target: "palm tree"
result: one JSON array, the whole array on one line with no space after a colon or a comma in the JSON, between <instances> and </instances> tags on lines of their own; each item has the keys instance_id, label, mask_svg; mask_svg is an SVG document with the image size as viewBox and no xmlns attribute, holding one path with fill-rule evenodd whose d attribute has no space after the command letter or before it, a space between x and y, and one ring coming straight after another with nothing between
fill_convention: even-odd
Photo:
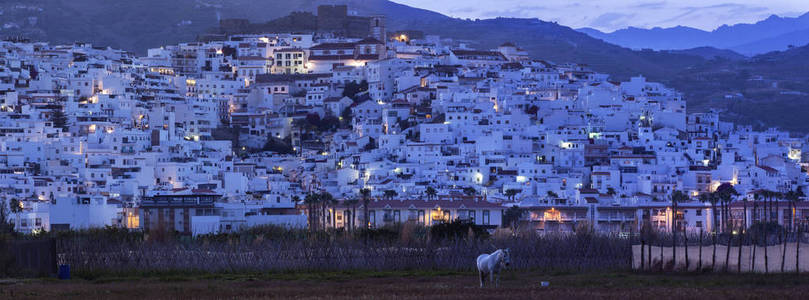
<instances>
[{"instance_id":1,"label":"palm tree","mask_svg":"<svg viewBox=\"0 0 809 300\"><path fill-rule=\"evenodd\" d=\"M371 190L367 188L364 188L360 190L361 198L362 196L364 215L364 220L363 228L367 229L370 225L369 220L369 210L370 198Z\"/></svg>"},{"instance_id":2,"label":"palm tree","mask_svg":"<svg viewBox=\"0 0 809 300\"><path fill-rule=\"evenodd\" d=\"M345 204L347 208L350 208L350 217L346 219L349 224L349 228L353 231L355 227L356 209L357 206L359 202L359 200L355 198L352 199L349 199L344 201L344 206Z\"/></svg>"},{"instance_id":3,"label":"palm tree","mask_svg":"<svg viewBox=\"0 0 809 300\"><path fill-rule=\"evenodd\" d=\"M324 191L319 195L321 206L321 212L323 219L322 227L325 232L327 223L326 213L327 214L329 206L333 206L336 202L336 199L329 193ZM333 227L335 221L334 212L332 212L331 217Z\"/></svg>"},{"instance_id":4,"label":"palm tree","mask_svg":"<svg viewBox=\"0 0 809 300\"><path fill-rule=\"evenodd\" d=\"M730 221L730 204L732 201L734 196L738 195L734 187L729 183L722 183L716 190L716 192L721 201L724 208L725 228L725 232L731 233L731 235L728 235L728 241L726 249L725 272L727 272L729 267L729 260L730 250L732 242L732 228L733 226Z\"/></svg>"},{"instance_id":5,"label":"palm tree","mask_svg":"<svg viewBox=\"0 0 809 300\"><path fill-rule=\"evenodd\" d=\"M732 226L729 221L730 217L730 204L735 196L738 196L739 194L731 184L727 183L723 183L718 187L716 191L723 204L725 208L725 226L727 230L730 230Z\"/></svg>"},{"instance_id":6,"label":"palm tree","mask_svg":"<svg viewBox=\"0 0 809 300\"><path fill-rule=\"evenodd\" d=\"M305 196L304 200L304 204L306 205L308 211L308 215L309 225L310 231L314 231L318 228L317 223L317 206L320 201L320 194L314 193L310 193Z\"/></svg>"},{"instance_id":7,"label":"palm tree","mask_svg":"<svg viewBox=\"0 0 809 300\"><path fill-rule=\"evenodd\" d=\"M742 197L743 209L743 214L742 223L739 234L739 245L737 266L737 272L741 273L741 258L742 254L743 242L747 227L747 197Z\"/></svg>"},{"instance_id":8,"label":"palm tree","mask_svg":"<svg viewBox=\"0 0 809 300\"><path fill-rule=\"evenodd\" d=\"M713 193L709 193L705 194L702 194L706 196L700 197L701 201L705 201L710 202L712 207L711 212L713 221L712 230L713 231L712 238L713 247L712 256L712 269L715 270L716 249L717 235L717 230L718 226L716 206L718 197Z\"/></svg>"},{"instance_id":9,"label":"palm tree","mask_svg":"<svg viewBox=\"0 0 809 300\"><path fill-rule=\"evenodd\" d=\"M672 211L672 222L671 226L672 230L673 255L674 266L676 269L676 264L677 234L678 229L677 222L677 216L678 204L687 201L689 197L684 193L680 191L674 190L671 195ZM686 266L688 263L686 261Z\"/></svg>"},{"instance_id":10,"label":"palm tree","mask_svg":"<svg viewBox=\"0 0 809 300\"><path fill-rule=\"evenodd\" d=\"M437 194L437 190L430 186L429 185L426 189L425 193L426 193L428 200L432 200Z\"/></svg>"},{"instance_id":11,"label":"palm tree","mask_svg":"<svg viewBox=\"0 0 809 300\"><path fill-rule=\"evenodd\" d=\"M718 221L717 211L717 207L718 197L713 193L708 193L706 197L708 202L710 202L712 207L711 211L712 211L713 224L712 228L715 236L718 232L718 228L721 226L718 226L719 220Z\"/></svg>"},{"instance_id":12,"label":"palm tree","mask_svg":"<svg viewBox=\"0 0 809 300\"><path fill-rule=\"evenodd\" d=\"M797 219L796 213L797 207L797 202L803 201L805 195L802 190L798 188L795 193L795 199L793 205L793 222L797 224L796 237L796 273L799 273L800 251L800 246L801 242L800 238L802 233L802 225Z\"/></svg>"},{"instance_id":13,"label":"palm tree","mask_svg":"<svg viewBox=\"0 0 809 300\"><path fill-rule=\"evenodd\" d=\"M789 228L796 233L796 240L799 234L796 229L798 223L796 218L797 204L805 196L799 187L796 190L787 192L784 197L789 201L789 203L792 213L791 218L791 224L789 224ZM799 257L799 247L800 241L796 241L796 272L798 272L799 266L798 267ZM784 241L784 254L786 250L786 241ZM782 271L783 273L784 266L783 257L782 260Z\"/></svg>"},{"instance_id":14,"label":"palm tree","mask_svg":"<svg viewBox=\"0 0 809 300\"><path fill-rule=\"evenodd\" d=\"M768 233L768 226L772 216L771 215L772 209L771 203L771 199L775 192L769 191L764 191L765 198L764 209L766 217L764 224L760 227L762 232L763 237L764 249L765 269L765 273L768 273L768 242L769 238ZM768 203L766 202L770 202L770 211L771 212L767 213L767 209Z\"/></svg>"},{"instance_id":15,"label":"palm tree","mask_svg":"<svg viewBox=\"0 0 809 300\"><path fill-rule=\"evenodd\" d=\"M783 218L779 216L781 212L780 211L780 200L784 198L784 193L779 192L775 192L774 195L775 216L775 220L776 226L779 222L779 219L783 220Z\"/></svg>"},{"instance_id":16,"label":"palm tree","mask_svg":"<svg viewBox=\"0 0 809 300\"><path fill-rule=\"evenodd\" d=\"M796 205L799 200L801 196L799 196L800 190L801 189L796 189L796 191L791 191L787 192L784 196L787 201L788 199L789 207L792 212L791 219L791 224L789 224L789 229L793 229L795 228L796 220L795 221L796 213Z\"/></svg>"}]
</instances>

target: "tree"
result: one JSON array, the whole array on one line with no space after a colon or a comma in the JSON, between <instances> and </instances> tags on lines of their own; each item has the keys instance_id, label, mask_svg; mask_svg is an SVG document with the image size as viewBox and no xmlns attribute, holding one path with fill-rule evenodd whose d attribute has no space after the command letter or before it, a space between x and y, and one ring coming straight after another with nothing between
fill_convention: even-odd
<instances>
[{"instance_id":1,"label":"tree","mask_svg":"<svg viewBox=\"0 0 809 300\"><path fill-rule=\"evenodd\" d=\"M514 189L509 189L507 190L506 190L505 194L508 198L509 200L513 201L514 197L521 191Z\"/></svg>"},{"instance_id":2,"label":"tree","mask_svg":"<svg viewBox=\"0 0 809 300\"><path fill-rule=\"evenodd\" d=\"M672 232L673 254L673 260L676 265L677 233L679 229L677 225L677 212L679 204L685 202L689 199L688 195L687 195L681 191L674 190L671 195L672 213Z\"/></svg>"},{"instance_id":3,"label":"tree","mask_svg":"<svg viewBox=\"0 0 809 300\"><path fill-rule=\"evenodd\" d=\"M739 235L739 246L737 264L737 270L740 274L741 270L741 262L742 250L743 246L742 244L748 227L747 223L747 197L742 197L743 211L742 225L740 229Z\"/></svg>"},{"instance_id":4,"label":"tree","mask_svg":"<svg viewBox=\"0 0 809 300\"><path fill-rule=\"evenodd\" d=\"M432 200L437 194L437 190L430 186L429 185L426 189L425 193L426 193L428 200Z\"/></svg>"},{"instance_id":5,"label":"tree","mask_svg":"<svg viewBox=\"0 0 809 300\"><path fill-rule=\"evenodd\" d=\"M353 113L350 107L346 107L341 113L340 118L342 118L342 127L345 128L349 128L352 122L353 118Z\"/></svg>"},{"instance_id":6,"label":"tree","mask_svg":"<svg viewBox=\"0 0 809 300\"><path fill-rule=\"evenodd\" d=\"M281 154L293 154L294 152L293 147L288 143L278 138L271 136L269 136L267 141L262 149L264 151L268 151L275 152Z\"/></svg>"},{"instance_id":7,"label":"tree","mask_svg":"<svg viewBox=\"0 0 809 300\"><path fill-rule=\"evenodd\" d=\"M476 194L478 192L472 187L466 187L463 189L463 193L468 196L472 196Z\"/></svg>"},{"instance_id":8,"label":"tree","mask_svg":"<svg viewBox=\"0 0 809 300\"><path fill-rule=\"evenodd\" d=\"M385 190L383 193L385 198L389 200L391 200L398 195L396 191L394 190Z\"/></svg>"},{"instance_id":9,"label":"tree","mask_svg":"<svg viewBox=\"0 0 809 300\"><path fill-rule=\"evenodd\" d=\"M538 112L539 108L535 105L531 105L526 108L525 113L533 116L534 117L535 117L537 112Z\"/></svg>"},{"instance_id":10,"label":"tree","mask_svg":"<svg viewBox=\"0 0 809 300\"><path fill-rule=\"evenodd\" d=\"M526 210L516 205L514 205L506 210L503 215L503 220L502 224L510 228L514 231L516 231L519 222L526 212Z\"/></svg>"},{"instance_id":11,"label":"tree","mask_svg":"<svg viewBox=\"0 0 809 300\"><path fill-rule=\"evenodd\" d=\"M711 268L715 269L716 252L716 248L717 220L717 215L716 208L717 198L714 193L704 193L700 195L699 200L704 203L705 202L710 202L712 207L711 209L712 221L712 232L713 230L712 239L713 246L712 259L712 263Z\"/></svg>"},{"instance_id":12,"label":"tree","mask_svg":"<svg viewBox=\"0 0 809 300\"><path fill-rule=\"evenodd\" d=\"M343 92L342 96L352 98L352 99L358 94L364 92L368 90L368 82L364 80L359 83L351 82L346 83Z\"/></svg>"},{"instance_id":13,"label":"tree","mask_svg":"<svg viewBox=\"0 0 809 300\"><path fill-rule=\"evenodd\" d=\"M377 148L376 142L374 138L369 137L369 139L368 143L364 146L364 150L367 151L369 151Z\"/></svg>"},{"instance_id":14,"label":"tree","mask_svg":"<svg viewBox=\"0 0 809 300\"><path fill-rule=\"evenodd\" d=\"M733 200L733 198L739 194L735 189L732 184L728 183L723 183L715 190L718 196L723 204L724 210L725 226L725 232L732 233L733 229L733 225L730 221L730 204ZM728 272L731 243L733 235L728 235L728 241L726 250L725 271Z\"/></svg>"},{"instance_id":15,"label":"tree","mask_svg":"<svg viewBox=\"0 0 809 300\"><path fill-rule=\"evenodd\" d=\"M350 208L350 217L344 218L348 224L348 226L352 232L355 228L356 208L359 202L359 200L354 198L352 199L348 199L344 201L344 205L348 208Z\"/></svg>"},{"instance_id":16,"label":"tree","mask_svg":"<svg viewBox=\"0 0 809 300\"><path fill-rule=\"evenodd\" d=\"M717 194L723 204L725 212L724 211L725 225L726 231L732 231L732 225L729 221L730 217L730 204L733 200L733 198L740 195L730 183L722 183L716 190Z\"/></svg>"},{"instance_id":17,"label":"tree","mask_svg":"<svg viewBox=\"0 0 809 300\"><path fill-rule=\"evenodd\" d=\"M800 246L801 242L800 238L802 234L802 225L796 218L797 203L804 200L805 195L801 189L797 187L796 191L792 192L790 198L790 202L793 207L793 218L792 216L793 223L796 223L796 256L796 273L799 273L800 251Z\"/></svg>"},{"instance_id":18,"label":"tree","mask_svg":"<svg viewBox=\"0 0 809 300\"><path fill-rule=\"evenodd\" d=\"M367 188L364 188L360 190L360 194L362 198L363 204L364 216L364 220L363 228L365 229L369 228L370 224L369 215L369 210L370 198L371 190ZM366 237L366 243L367 241L367 235Z\"/></svg>"},{"instance_id":19,"label":"tree","mask_svg":"<svg viewBox=\"0 0 809 300\"><path fill-rule=\"evenodd\" d=\"M316 193L308 193L304 199L304 202L306 206L308 211L309 227L312 232L318 228L317 223L317 215L318 217L317 208L318 204L320 201L320 194Z\"/></svg>"},{"instance_id":20,"label":"tree","mask_svg":"<svg viewBox=\"0 0 809 300\"><path fill-rule=\"evenodd\" d=\"M11 213L15 214L16 222L15 220L15 225L19 223L20 221L20 214L23 210L23 205L21 201L15 198L13 198L9 203L9 208L11 212Z\"/></svg>"},{"instance_id":21,"label":"tree","mask_svg":"<svg viewBox=\"0 0 809 300\"><path fill-rule=\"evenodd\" d=\"M52 115L51 116L51 121L53 124L52 126L56 128L60 128L64 132L68 131L67 124L67 118L63 110L63 107L60 106L58 109L54 110Z\"/></svg>"},{"instance_id":22,"label":"tree","mask_svg":"<svg viewBox=\"0 0 809 300\"><path fill-rule=\"evenodd\" d=\"M326 229L327 221L326 215L328 212L328 206L332 206L336 203L336 199L329 193L324 191L319 194L319 199L320 199L322 219L323 223L322 224L322 228L325 232ZM331 214L332 224L333 228L336 224L336 219L334 216L334 211L333 209Z\"/></svg>"},{"instance_id":23,"label":"tree","mask_svg":"<svg viewBox=\"0 0 809 300\"><path fill-rule=\"evenodd\" d=\"M7 206L6 200L0 199L0 240L2 240L4 234L10 234L14 232L14 228L15 224L9 220L9 214L15 210L11 208L15 206L9 203Z\"/></svg>"},{"instance_id":24,"label":"tree","mask_svg":"<svg viewBox=\"0 0 809 300\"><path fill-rule=\"evenodd\" d=\"M764 245L764 252L765 264L764 262L765 269L765 273L768 273L768 261L769 255L768 257L769 235L769 224L772 216L771 215L772 210L771 199L774 195L774 192L764 190L764 197L765 201L764 205L764 209L766 217L764 224L760 227L762 232ZM770 209L769 214L767 211L768 202L770 202Z\"/></svg>"}]
</instances>

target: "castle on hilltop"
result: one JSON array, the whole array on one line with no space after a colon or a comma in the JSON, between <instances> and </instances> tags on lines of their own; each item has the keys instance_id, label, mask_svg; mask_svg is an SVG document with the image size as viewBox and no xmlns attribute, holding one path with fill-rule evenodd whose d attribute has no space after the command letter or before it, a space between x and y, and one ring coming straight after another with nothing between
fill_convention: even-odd
<instances>
[{"instance_id":1,"label":"castle on hilltop","mask_svg":"<svg viewBox=\"0 0 809 300\"><path fill-rule=\"evenodd\" d=\"M348 5L319 5L317 9L317 15L307 12L294 12L287 16L264 23L251 23L246 19L224 19L219 22L218 34L256 33L281 30L294 32L309 31L320 33L329 33L340 36L358 38L373 37L381 41L386 41L385 16L358 16L349 14Z\"/></svg>"}]
</instances>

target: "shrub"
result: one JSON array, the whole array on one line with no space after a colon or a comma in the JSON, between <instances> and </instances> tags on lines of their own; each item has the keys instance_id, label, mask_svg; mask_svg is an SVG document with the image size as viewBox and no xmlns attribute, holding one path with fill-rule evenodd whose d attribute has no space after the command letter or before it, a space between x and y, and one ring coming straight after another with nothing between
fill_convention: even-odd
<instances>
[{"instance_id":1,"label":"shrub","mask_svg":"<svg viewBox=\"0 0 809 300\"><path fill-rule=\"evenodd\" d=\"M454 220L456 221L437 224L430 227L430 232L433 239L456 239L471 236L482 238L488 237L488 232L482 227L474 224L469 221L459 220ZM469 234L470 229L474 234Z\"/></svg>"}]
</instances>

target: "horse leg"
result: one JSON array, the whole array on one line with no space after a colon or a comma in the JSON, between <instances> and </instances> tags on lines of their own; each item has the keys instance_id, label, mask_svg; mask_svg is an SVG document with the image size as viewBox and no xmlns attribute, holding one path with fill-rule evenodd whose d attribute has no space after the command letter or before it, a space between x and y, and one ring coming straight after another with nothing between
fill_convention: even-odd
<instances>
[{"instance_id":1,"label":"horse leg","mask_svg":"<svg viewBox=\"0 0 809 300\"><path fill-rule=\"evenodd\" d=\"M479 271L479 273L480 287L483 288L484 286L484 280L485 274L481 271Z\"/></svg>"}]
</instances>

